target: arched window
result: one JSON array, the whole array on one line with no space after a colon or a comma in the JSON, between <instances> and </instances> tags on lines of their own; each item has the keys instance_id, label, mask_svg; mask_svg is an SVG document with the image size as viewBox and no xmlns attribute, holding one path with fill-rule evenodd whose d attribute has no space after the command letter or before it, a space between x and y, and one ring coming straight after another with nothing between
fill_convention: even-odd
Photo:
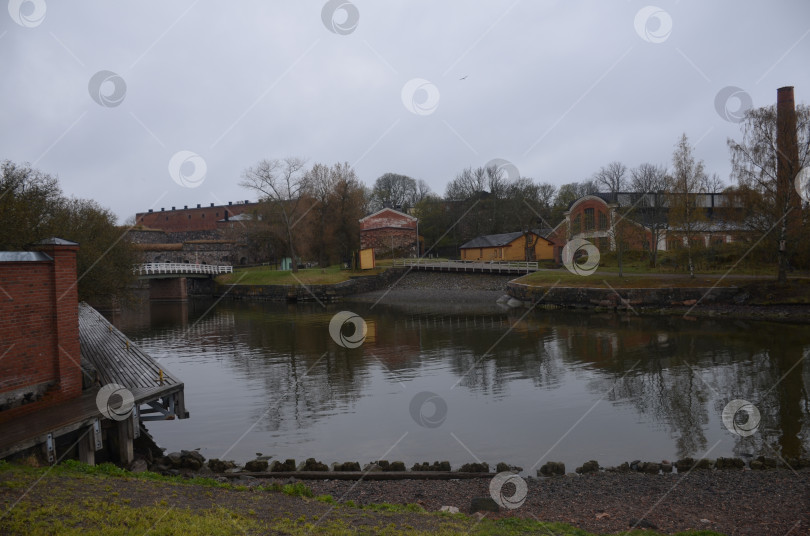
<instances>
[{"instance_id":1,"label":"arched window","mask_svg":"<svg viewBox=\"0 0 810 536\"><path fill-rule=\"evenodd\" d=\"M587 208L584 210L585 230L588 231L594 230L594 208Z\"/></svg>"},{"instance_id":2,"label":"arched window","mask_svg":"<svg viewBox=\"0 0 810 536\"><path fill-rule=\"evenodd\" d=\"M599 211L598 216L598 225L599 230L606 230L607 228L607 217L605 213L601 211Z\"/></svg>"}]
</instances>

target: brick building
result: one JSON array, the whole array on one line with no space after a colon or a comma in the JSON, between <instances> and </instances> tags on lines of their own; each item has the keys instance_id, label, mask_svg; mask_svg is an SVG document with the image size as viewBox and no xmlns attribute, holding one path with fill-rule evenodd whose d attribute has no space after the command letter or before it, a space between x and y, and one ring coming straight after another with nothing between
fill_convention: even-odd
<instances>
[{"instance_id":1,"label":"brick building","mask_svg":"<svg viewBox=\"0 0 810 536\"><path fill-rule=\"evenodd\" d=\"M246 200L242 202L230 202L226 205L216 205L212 203L207 208L202 206L165 209L136 214L136 226L128 231L128 239L135 244L137 248L143 252L144 262L176 262L198 264L231 264L235 265L266 261L251 254L247 246L246 231L260 205Z\"/></svg>"},{"instance_id":2,"label":"brick building","mask_svg":"<svg viewBox=\"0 0 810 536\"><path fill-rule=\"evenodd\" d=\"M386 207L359 220L360 224L360 237L361 249L374 248L377 258L394 257L410 257L420 255L417 250L418 236L418 219L389 207Z\"/></svg>"},{"instance_id":3,"label":"brick building","mask_svg":"<svg viewBox=\"0 0 810 536\"><path fill-rule=\"evenodd\" d=\"M52 237L38 244L38 251L14 252L0 252L0 277L2 292L0 299L0 404L0 423L81 395L82 385L81 357L78 326L78 306L76 262L78 244Z\"/></svg>"},{"instance_id":4,"label":"brick building","mask_svg":"<svg viewBox=\"0 0 810 536\"><path fill-rule=\"evenodd\" d=\"M566 242L575 238L585 239L597 246L600 251L616 251L616 235L620 235L628 250L648 250L655 246L659 252L676 249L684 245L686 238L681 230L668 225L668 210L670 194L660 193L620 193L599 193L584 196L574 201L564 215L564 219L547 237L556 243L555 258L560 261L562 249ZM746 231L741 224L743 208L728 195L720 193L690 193L690 203L702 213L700 221L694 224L691 239L691 243L708 247L714 245L736 242ZM653 245L650 229L654 225L659 231L657 244ZM620 228L621 233L615 232L614 221Z\"/></svg>"},{"instance_id":5,"label":"brick building","mask_svg":"<svg viewBox=\"0 0 810 536\"><path fill-rule=\"evenodd\" d=\"M144 213L136 213L136 224L152 229L158 229L171 232L206 231L216 231L218 220L228 220L233 216L257 210L261 204L246 200L242 202L230 202L226 205L216 205L210 202L210 206L204 207L199 204L191 208L186 205L181 210L173 206L170 211L162 208L158 211L151 209Z\"/></svg>"}]
</instances>

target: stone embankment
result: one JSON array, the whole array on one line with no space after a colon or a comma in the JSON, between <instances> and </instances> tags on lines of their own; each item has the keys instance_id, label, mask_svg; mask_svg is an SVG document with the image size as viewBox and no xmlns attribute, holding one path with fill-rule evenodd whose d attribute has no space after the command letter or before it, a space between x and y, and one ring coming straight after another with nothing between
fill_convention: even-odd
<instances>
[{"instance_id":1,"label":"stone embankment","mask_svg":"<svg viewBox=\"0 0 810 536\"><path fill-rule=\"evenodd\" d=\"M454 470L448 461L414 463L409 470L404 462L383 460L373 461L363 466L357 461L326 464L311 458L297 464L295 459L272 460L272 456L258 456L241 466L235 462L213 458L208 460L196 450L184 450L163 456L154 457L150 454L134 463L131 469L135 471L148 470L166 475L208 476L217 475L223 478L266 477L309 479L350 479L369 478L377 480L412 479L451 479L487 477L503 472L522 473L524 468L501 462L493 466L485 462L467 463ZM783 460L761 456L747 462L741 458L696 459L685 458L672 462L665 460L658 462L635 460L611 467L602 467L597 460L587 461L575 469L575 473L581 475L600 472L619 473L635 472L648 474L685 473L695 470L762 470L784 468L795 470L810 468L810 458L798 458ZM568 474L564 462L547 462L536 470L536 477L554 477Z\"/></svg>"},{"instance_id":2,"label":"stone embankment","mask_svg":"<svg viewBox=\"0 0 810 536\"><path fill-rule=\"evenodd\" d=\"M405 269L397 268L391 268L378 275L360 276L353 277L346 281L332 285L248 285L240 284L218 285L214 291L215 297L226 297L234 299L247 299L254 300L300 302L311 301L331 302L339 301L346 296L378 290L390 286L405 273Z\"/></svg>"},{"instance_id":3,"label":"stone embankment","mask_svg":"<svg viewBox=\"0 0 810 536\"><path fill-rule=\"evenodd\" d=\"M620 310L638 308L690 307L694 305L743 304L746 298L746 293L737 287L661 288L630 288L615 289L606 287L535 287L511 280L506 286L506 292L511 298L527 304L537 303L562 307L615 309Z\"/></svg>"}]
</instances>

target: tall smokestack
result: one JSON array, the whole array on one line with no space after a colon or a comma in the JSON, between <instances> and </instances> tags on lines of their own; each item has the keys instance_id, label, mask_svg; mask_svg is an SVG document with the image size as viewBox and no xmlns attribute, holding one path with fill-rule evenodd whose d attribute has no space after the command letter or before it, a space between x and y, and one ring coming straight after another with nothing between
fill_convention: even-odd
<instances>
[{"instance_id":1,"label":"tall smokestack","mask_svg":"<svg viewBox=\"0 0 810 536\"><path fill-rule=\"evenodd\" d=\"M787 86L777 89L776 141L777 153L777 193L776 198L779 215L784 217L781 227L779 251L779 281L785 281L788 262L787 242L795 243L799 236L801 223L800 212L800 199L794 188L794 180L799 171L797 124L793 86Z\"/></svg>"}]
</instances>

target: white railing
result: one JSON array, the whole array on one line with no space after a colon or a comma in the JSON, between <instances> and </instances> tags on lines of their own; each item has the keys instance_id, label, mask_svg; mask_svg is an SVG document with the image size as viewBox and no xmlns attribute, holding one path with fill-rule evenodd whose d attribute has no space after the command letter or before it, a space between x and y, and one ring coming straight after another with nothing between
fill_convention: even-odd
<instances>
[{"instance_id":1,"label":"white railing","mask_svg":"<svg viewBox=\"0 0 810 536\"><path fill-rule=\"evenodd\" d=\"M537 271L539 266L537 261L498 261L446 260L440 261L428 258L421 258L417 259L395 259L392 266L417 267L436 269L444 269L458 271L505 271L526 272Z\"/></svg>"},{"instance_id":2,"label":"white railing","mask_svg":"<svg viewBox=\"0 0 810 536\"><path fill-rule=\"evenodd\" d=\"M133 272L137 275L179 274L209 274L214 275L218 274L233 273L233 266L227 265L222 266L202 264L174 263L145 263L133 266Z\"/></svg>"}]
</instances>

